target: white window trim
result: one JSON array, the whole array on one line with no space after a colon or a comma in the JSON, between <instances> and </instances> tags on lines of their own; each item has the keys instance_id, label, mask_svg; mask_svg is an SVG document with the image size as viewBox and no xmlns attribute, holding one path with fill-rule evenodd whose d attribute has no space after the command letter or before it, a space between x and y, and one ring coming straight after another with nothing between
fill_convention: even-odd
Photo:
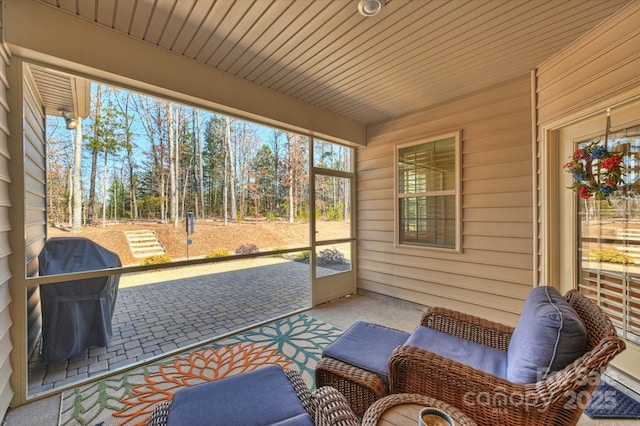
<instances>
[{"instance_id":1,"label":"white window trim","mask_svg":"<svg viewBox=\"0 0 640 426\"><path fill-rule=\"evenodd\" d=\"M394 147L394 186L393 190L394 204L394 244L396 247L417 249L435 251L462 253L462 206L461 199L462 193L461 188L462 184L461 157L462 129L452 132L435 135L399 144ZM455 173L456 179L454 191L438 191L437 195L455 195L455 247L451 248L432 245L400 243L400 217L399 200L404 197L398 192L398 174L399 150L403 148L438 141L444 139L453 138L455 139ZM417 193L409 194L412 196L434 195L437 193L431 192Z\"/></svg>"}]
</instances>

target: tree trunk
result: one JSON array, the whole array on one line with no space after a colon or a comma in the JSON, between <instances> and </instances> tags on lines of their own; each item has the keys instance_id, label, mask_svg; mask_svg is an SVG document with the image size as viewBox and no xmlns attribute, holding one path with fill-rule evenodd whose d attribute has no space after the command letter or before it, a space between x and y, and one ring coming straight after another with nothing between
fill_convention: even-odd
<instances>
[{"instance_id":1,"label":"tree trunk","mask_svg":"<svg viewBox=\"0 0 640 426\"><path fill-rule=\"evenodd\" d=\"M136 192L136 180L134 170L135 161L133 157L133 144L131 140L131 128L132 124L129 116L129 112L131 99L131 93L127 92L124 104L120 106L125 119L125 145L127 153L127 157L129 177L129 185L131 208L130 217L134 220L138 219L137 197Z\"/></svg>"},{"instance_id":2,"label":"tree trunk","mask_svg":"<svg viewBox=\"0 0 640 426\"><path fill-rule=\"evenodd\" d=\"M105 151L104 156L103 181L103 195L102 218L102 228L106 227L106 216L107 194L108 169L108 155Z\"/></svg>"},{"instance_id":3,"label":"tree trunk","mask_svg":"<svg viewBox=\"0 0 640 426\"><path fill-rule=\"evenodd\" d=\"M179 122L180 120L177 105L176 107L176 114L173 120L174 122L174 129L175 133L174 136L174 156L175 160L174 165L175 182L176 186L175 191L175 215L174 228L177 228L179 220L183 217L180 214L180 168L180 141L179 137L180 127Z\"/></svg>"},{"instance_id":4,"label":"tree trunk","mask_svg":"<svg viewBox=\"0 0 640 426\"><path fill-rule=\"evenodd\" d=\"M137 220L139 215L137 205L136 186L136 179L134 173L134 165L132 155L132 150L130 150L128 154L129 158L129 172L131 207L131 217L133 220Z\"/></svg>"},{"instance_id":5,"label":"tree trunk","mask_svg":"<svg viewBox=\"0 0 640 426\"><path fill-rule=\"evenodd\" d=\"M200 117L199 110L196 110L196 141L198 149L198 158L197 163L199 166L198 174L199 173L200 200L200 214L201 218L205 218L205 190L204 186L203 157L203 145L202 136L200 130Z\"/></svg>"},{"instance_id":6,"label":"tree trunk","mask_svg":"<svg viewBox=\"0 0 640 426\"><path fill-rule=\"evenodd\" d=\"M223 192L222 197L223 195L223 210L224 226L228 225L228 184L227 180L228 170L227 171L228 153L225 147L224 154L224 166L222 170Z\"/></svg>"},{"instance_id":7,"label":"tree trunk","mask_svg":"<svg viewBox=\"0 0 640 426\"><path fill-rule=\"evenodd\" d=\"M270 210L277 211L278 217L280 214L280 210L278 207L278 202L275 200L278 200L280 195L279 186L281 181L280 177L279 162L279 154L278 133L274 128L274 175L272 193L274 196L270 206Z\"/></svg>"},{"instance_id":8,"label":"tree trunk","mask_svg":"<svg viewBox=\"0 0 640 426\"><path fill-rule=\"evenodd\" d=\"M294 212L295 208L294 203L294 191L293 184L290 184L289 189L289 223L294 223L294 219L295 217ZM293 172L292 170L290 171L291 179L293 182Z\"/></svg>"},{"instance_id":9,"label":"tree trunk","mask_svg":"<svg viewBox=\"0 0 640 426\"><path fill-rule=\"evenodd\" d=\"M68 183L68 195L67 200L68 222L68 226L71 227L73 226L73 176L74 170L73 165L69 168Z\"/></svg>"},{"instance_id":10,"label":"tree trunk","mask_svg":"<svg viewBox=\"0 0 640 426\"><path fill-rule=\"evenodd\" d=\"M92 160L91 161L91 169L90 182L88 206L87 217L87 221L89 224L93 223L95 214L95 201L96 189L97 167L99 148L95 145L91 151ZM94 123L94 141L98 140L100 116L101 107L102 85L98 84L96 88L96 97Z\"/></svg>"},{"instance_id":11,"label":"tree trunk","mask_svg":"<svg viewBox=\"0 0 640 426\"><path fill-rule=\"evenodd\" d=\"M160 210L161 221L164 222L166 221L166 207L165 186L165 177L164 170L161 175L160 184L160 206L161 212Z\"/></svg>"},{"instance_id":12,"label":"tree trunk","mask_svg":"<svg viewBox=\"0 0 640 426\"><path fill-rule=\"evenodd\" d=\"M180 216L181 218L185 218L186 216L186 209L187 191L189 178L189 174L191 169L193 159L192 159L185 173L185 178L182 190L181 211L182 212ZM197 199L196 201L196 208L197 206Z\"/></svg>"},{"instance_id":13,"label":"tree trunk","mask_svg":"<svg viewBox=\"0 0 640 426\"><path fill-rule=\"evenodd\" d=\"M231 137L230 118L226 116L226 138L227 150L228 154L227 157L228 162L226 163L225 168L228 168L228 184L230 196L231 219L236 222L237 218L237 206L236 201L235 180L235 176L234 157L232 149Z\"/></svg>"},{"instance_id":14,"label":"tree trunk","mask_svg":"<svg viewBox=\"0 0 640 426\"><path fill-rule=\"evenodd\" d=\"M72 232L81 232L82 228L82 192L81 179L82 157L82 140L83 142L82 126L79 118L77 118L78 122L75 133L74 154L73 190L73 209Z\"/></svg>"},{"instance_id":15,"label":"tree trunk","mask_svg":"<svg viewBox=\"0 0 640 426\"><path fill-rule=\"evenodd\" d=\"M112 186L113 188L113 211L112 216L113 220L117 225L117 205L118 201L117 194L118 191L117 178L115 171L115 161L112 160L112 170L114 178L114 182Z\"/></svg>"},{"instance_id":16,"label":"tree trunk","mask_svg":"<svg viewBox=\"0 0 640 426\"><path fill-rule=\"evenodd\" d=\"M296 183L295 180L295 159L296 139L295 135L288 134L289 152L288 154L289 158L288 164L289 184L289 222L294 224L295 214L295 191L294 187Z\"/></svg>"},{"instance_id":17,"label":"tree trunk","mask_svg":"<svg viewBox=\"0 0 640 426\"><path fill-rule=\"evenodd\" d=\"M177 220L178 222L177 213L178 208L177 197L176 174L175 140L174 136L174 123L173 108L171 104L167 103L168 113L168 123L169 149L169 158L170 162L169 166L170 182L170 220L172 220L174 228L177 228Z\"/></svg>"}]
</instances>

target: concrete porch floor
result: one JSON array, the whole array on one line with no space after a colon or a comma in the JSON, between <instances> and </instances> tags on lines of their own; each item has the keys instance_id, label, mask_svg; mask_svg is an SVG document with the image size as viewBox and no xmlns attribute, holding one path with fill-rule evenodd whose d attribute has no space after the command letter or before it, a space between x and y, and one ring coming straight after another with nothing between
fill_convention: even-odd
<instances>
[{"instance_id":1,"label":"concrete porch floor","mask_svg":"<svg viewBox=\"0 0 640 426\"><path fill-rule=\"evenodd\" d=\"M410 303L369 293L364 293L327 303L306 311L307 314L344 330L359 319L407 331L412 331L418 323L424 307ZM25 426L37 424L45 426L53 426L58 424L58 414L60 406L60 394L30 403L16 409L10 410L6 418L6 426ZM577 425L582 426L626 426L637 425L638 421L630 420L593 420L584 415Z\"/></svg>"}]
</instances>

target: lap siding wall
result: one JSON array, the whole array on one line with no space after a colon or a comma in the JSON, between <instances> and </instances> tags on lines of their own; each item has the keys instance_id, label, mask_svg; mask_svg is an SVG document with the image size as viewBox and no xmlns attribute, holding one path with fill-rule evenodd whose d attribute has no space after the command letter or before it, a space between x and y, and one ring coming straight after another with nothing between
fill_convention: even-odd
<instances>
[{"instance_id":1,"label":"lap siding wall","mask_svg":"<svg viewBox=\"0 0 640 426\"><path fill-rule=\"evenodd\" d=\"M358 234L359 248L358 287L367 290L430 306L443 306L490 318L508 324L515 324L526 296L533 284L533 200L530 74L520 78L437 107L367 128L368 142L367 147L359 149L357 158L358 182ZM457 130L462 128L462 254L418 248L396 247L394 243L394 145Z\"/></svg>"},{"instance_id":2,"label":"lap siding wall","mask_svg":"<svg viewBox=\"0 0 640 426\"><path fill-rule=\"evenodd\" d=\"M8 234L11 228L9 220L9 210L11 206L8 189L10 184L8 165L10 158L8 144L9 133L7 116L9 112L7 93L9 89L7 74L7 69L9 62L9 55L3 43L0 42L0 423L2 423L13 397L13 392L10 381L12 370L10 355L13 347L10 334L12 323L10 312L11 295L9 289L9 282L11 275L8 260L11 251ZM2 19L0 15L0 34L1 33ZM0 0L0 14L2 9L2 4Z\"/></svg>"}]
</instances>

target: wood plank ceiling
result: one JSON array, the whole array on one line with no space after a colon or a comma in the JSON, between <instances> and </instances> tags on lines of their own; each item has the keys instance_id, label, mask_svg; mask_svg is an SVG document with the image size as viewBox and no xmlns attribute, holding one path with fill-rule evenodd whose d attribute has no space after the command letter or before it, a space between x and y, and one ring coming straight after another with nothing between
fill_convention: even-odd
<instances>
[{"instance_id":1,"label":"wood plank ceiling","mask_svg":"<svg viewBox=\"0 0 640 426\"><path fill-rule=\"evenodd\" d=\"M302 101L366 124L371 124L407 114L525 74L592 28L630 1L628 0L389 0L378 16L366 18L357 12L358 0L37 0L118 32L170 51Z\"/></svg>"}]
</instances>

